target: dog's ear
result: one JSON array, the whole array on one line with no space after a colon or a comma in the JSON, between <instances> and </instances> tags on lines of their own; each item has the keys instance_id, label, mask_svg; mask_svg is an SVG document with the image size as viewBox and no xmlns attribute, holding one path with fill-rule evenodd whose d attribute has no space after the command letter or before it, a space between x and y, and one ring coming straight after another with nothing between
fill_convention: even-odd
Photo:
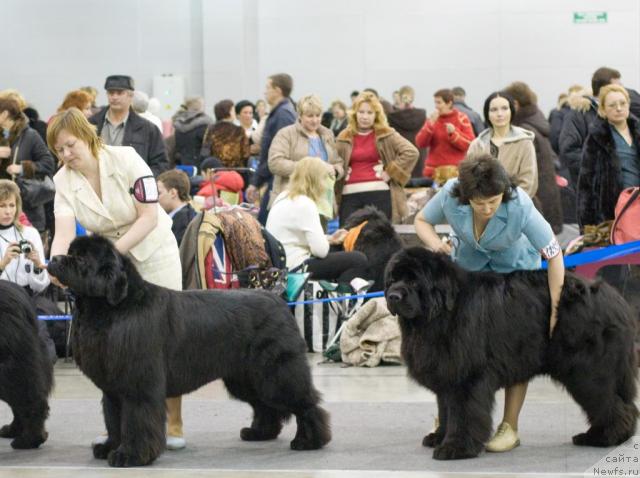
<instances>
[{"instance_id":1,"label":"dog's ear","mask_svg":"<svg viewBox=\"0 0 640 478\"><path fill-rule=\"evenodd\" d=\"M106 290L106 299L108 303L115 306L124 300L127 295L128 283L126 273L125 275L123 270L122 272L116 274L114 280L110 281L107 285Z\"/></svg>"},{"instance_id":2,"label":"dog's ear","mask_svg":"<svg viewBox=\"0 0 640 478\"><path fill-rule=\"evenodd\" d=\"M128 291L128 280L124 262L122 258L117 251L113 250L114 255L113 262L106 272L107 279L108 279L105 285L105 297L108 303L112 305L116 305L123 301L127 295Z\"/></svg>"}]
</instances>

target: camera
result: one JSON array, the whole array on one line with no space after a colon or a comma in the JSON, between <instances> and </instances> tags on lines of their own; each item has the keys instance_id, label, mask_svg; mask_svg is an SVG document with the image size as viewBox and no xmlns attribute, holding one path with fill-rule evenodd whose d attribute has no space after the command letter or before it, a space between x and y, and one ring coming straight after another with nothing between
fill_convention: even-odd
<instances>
[{"instance_id":1,"label":"camera","mask_svg":"<svg viewBox=\"0 0 640 478\"><path fill-rule=\"evenodd\" d=\"M29 242L29 241L23 239L19 241L18 245L22 254L29 254L32 252L32 248L30 243Z\"/></svg>"}]
</instances>

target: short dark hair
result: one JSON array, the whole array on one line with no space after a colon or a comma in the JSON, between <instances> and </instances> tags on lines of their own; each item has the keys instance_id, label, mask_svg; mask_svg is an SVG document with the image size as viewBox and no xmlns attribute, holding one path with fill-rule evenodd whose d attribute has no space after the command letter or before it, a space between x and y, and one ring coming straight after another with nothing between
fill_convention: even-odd
<instances>
[{"instance_id":1,"label":"short dark hair","mask_svg":"<svg viewBox=\"0 0 640 478\"><path fill-rule=\"evenodd\" d=\"M243 109L248 106L250 106L251 107L253 112L255 112L255 106L251 101L247 100L242 100L237 103L236 102L235 109L236 115L239 115L242 110Z\"/></svg>"},{"instance_id":2,"label":"short dark hair","mask_svg":"<svg viewBox=\"0 0 640 478\"><path fill-rule=\"evenodd\" d=\"M379 97L378 91L373 88L366 88L362 91L365 92L369 92L373 94L376 98L380 98Z\"/></svg>"},{"instance_id":3,"label":"short dark hair","mask_svg":"<svg viewBox=\"0 0 640 478\"><path fill-rule=\"evenodd\" d=\"M440 89L435 92L433 96L441 98L445 103L449 103L453 102L453 94L452 90L445 88L444 89Z\"/></svg>"},{"instance_id":4,"label":"short dark hair","mask_svg":"<svg viewBox=\"0 0 640 478\"><path fill-rule=\"evenodd\" d=\"M350 95L351 99L352 98L359 96L360 92L357 90L353 90Z\"/></svg>"},{"instance_id":5,"label":"short dark hair","mask_svg":"<svg viewBox=\"0 0 640 478\"><path fill-rule=\"evenodd\" d=\"M184 202L190 201L190 182L186 172L174 169L173 170L169 170L162 173L158 176L157 180L163 183L163 184L167 190L174 189L177 191L179 199Z\"/></svg>"},{"instance_id":6,"label":"short dark hair","mask_svg":"<svg viewBox=\"0 0 640 478\"><path fill-rule=\"evenodd\" d=\"M268 77L271 81L272 86L280 89L284 97L288 98L293 90L293 81L292 77L288 74L284 73L278 73Z\"/></svg>"},{"instance_id":7,"label":"short dark hair","mask_svg":"<svg viewBox=\"0 0 640 478\"><path fill-rule=\"evenodd\" d=\"M492 100L499 97L507 100L508 102L511 114L511 122L512 122L516 114L514 101L510 94L506 93L503 91L498 91L490 94L486 99L484 103L483 110L485 120L485 124L492 128L493 126L489 119L489 114L490 104Z\"/></svg>"},{"instance_id":8,"label":"short dark hair","mask_svg":"<svg viewBox=\"0 0 640 478\"><path fill-rule=\"evenodd\" d=\"M509 177L505 169L500 162L487 153L480 153L480 154L465 158L459 165L458 181L453 188L451 193L452 197L457 198L460 204L467 205L469 201L476 198L496 196L502 194L504 203L509 201L515 197L516 185L514 181Z\"/></svg>"},{"instance_id":9,"label":"short dark hair","mask_svg":"<svg viewBox=\"0 0 640 478\"><path fill-rule=\"evenodd\" d=\"M231 110L234 106L233 100L226 99L220 101L214 105L214 111L215 118L218 122L227 118L231 115Z\"/></svg>"},{"instance_id":10,"label":"short dark hair","mask_svg":"<svg viewBox=\"0 0 640 478\"><path fill-rule=\"evenodd\" d=\"M619 71L615 69L606 67L600 67L593 73L591 81L592 89L594 97L598 97L601 88L611 83L612 80L621 78L621 75Z\"/></svg>"},{"instance_id":11,"label":"short dark hair","mask_svg":"<svg viewBox=\"0 0 640 478\"><path fill-rule=\"evenodd\" d=\"M451 90L454 96L461 96L465 97L466 96L466 92L462 87L458 86L454 87Z\"/></svg>"}]
</instances>

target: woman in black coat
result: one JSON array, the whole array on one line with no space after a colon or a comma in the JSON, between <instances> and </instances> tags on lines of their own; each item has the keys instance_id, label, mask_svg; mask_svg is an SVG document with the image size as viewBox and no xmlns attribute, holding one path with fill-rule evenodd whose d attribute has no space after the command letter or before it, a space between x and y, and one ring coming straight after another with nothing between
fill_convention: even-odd
<instances>
[{"instance_id":1,"label":"woman in black coat","mask_svg":"<svg viewBox=\"0 0 640 478\"><path fill-rule=\"evenodd\" d=\"M538 188L533 201L556 234L562 232L563 222L563 215L560 192L555 179L556 174L555 165L558 159L552 148L549 138L550 132L550 125L537 105L537 97L527 84L520 82L514 82L504 90L514 98L516 110L512 123L533 132L535 136L534 143L535 148L538 174Z\"/></svg>"},{"instance_id":2,"label":"woman in black coat","mask_svg":"<svg viewBox=\"0 0 640 478\"><path fill-rule=\"evenodd\" d=\"M46 176L54 175L55 163L50 152L38 133L28 126L28 118L21 112L19 102L12 97L0 98L0 128L9 134L5 137L0 138L0 178L7 179L13 179L20 177L27 179L42 179ZM45 216L43 204L29 204L27 198L24 197L23 209L33 226L40 232L45 231ZM8 144L3 145L2 141Z\"/></svg>"},{"instance_id":3,"label":"woman in black coat","mask_svg":"<svg viewBox=\"0 0 640 478\"><path fill-rule=\"evenodd\" d=\"M600 90L598 116L591 125L583 150L578 183L578 216L581 227L598 224L604 221L614 219L616 202L621 191L628 187L640 186L640 126L637 119L629 113L629 96L626 90L618 85L607 85Z\"/></svg>"}]
</instances>

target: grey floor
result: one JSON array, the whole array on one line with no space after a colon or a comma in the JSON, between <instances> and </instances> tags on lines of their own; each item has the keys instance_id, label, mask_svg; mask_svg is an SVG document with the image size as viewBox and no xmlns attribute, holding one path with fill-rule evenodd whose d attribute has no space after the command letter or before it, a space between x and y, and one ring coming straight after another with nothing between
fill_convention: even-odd
<instances>
[{"instance_id":1,"label":"grey floor","mask_svg":"<svg viewBox=\"0 0 640 478\"><path fill-rule=\"evenodd\" d=\"M47 425L51 437L41 449L33 451L13 451L7 440L0 440L0 477L107 477L120 476L143 477L302 477L399 478L403 477L502 476L595 476L593 470L614 469L605 456L620 456L621 450L582 448L571 446L571 436L585 429L585 422L579 409L563 390L542 377L531 383L520 423L522 445L512 452L501 454L483 454L477 459L452 462L433 461L430 450L420 447L421 437L432 427L435 410L434 396L409 380L404 367L392 366L369 369L345 368L338 364L321 364L319 355L309 355L317 388L323 392L326 408L331 413L334 439L324 450L310 452L292 452L288 445L295 432L294 423L287 425L278 440L264 443L245 443L238 438L239 429L250 421L251 412L247 405L229 399L221 382L213 383L184 398L183 410L188 448L175 452L166 451L150 468L130 470L110 470L104 462L92 459L89 442L103 430L100 408L100 392L71 364L59 364L56 368L56 386L51 402L51 415ZM10 410L0 402L0 424L10 420ZM497 421L502 405L502 393L499 393L495 417ZM640 474L639 468L630 472Z\"/></svg>"}]
</instances>

